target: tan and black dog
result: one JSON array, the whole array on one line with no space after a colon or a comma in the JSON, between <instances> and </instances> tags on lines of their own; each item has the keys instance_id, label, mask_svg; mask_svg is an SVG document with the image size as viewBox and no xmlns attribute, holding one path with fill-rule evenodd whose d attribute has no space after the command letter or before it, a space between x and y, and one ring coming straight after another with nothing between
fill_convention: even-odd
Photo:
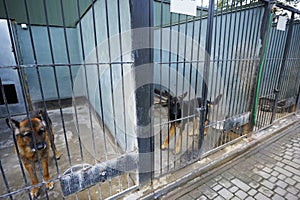
<instances>
[{"instance_id":1,"label":"tan and black dog","mask_svg":"<svg viewBox=\"0 0 300 200\"><path fill-rule=\"evenodd\" d=\"M164 141L164 142L161 147L162 149L166 149L168 147L169 141L173 136L175 132L176 126L180 127L179 136L177 140L177 142L175 152L176 154L180 153L181 149L181 138L184 136L185 132L185 125L186 125L188 121L188 117L191 116L195 115L199 112L196 110L202 107L202 98L198 97L190 100L182 100L186 97L187 93L187 92L182 95L178 97L174 97L170 95L166 90L163 95L167 95L168 96L167 103L169 107L168 106L168 110L169 120L173 122L171 122L171 126L169 132ZM208 108L214 105L218 104L222 97L222 93L213 101L211 101L207 100L206 107L205 126L209 125L208 124ZM194 124L193 125L194 130L197 131L199 124L199 120L195 120ZM204 135L206 135L206 127L204 130Z\"/></svg>"},{"instance_id":2,"label":"tan and black dog","mask_svg":"<svg viewBox=\"0 0 300 200\"><path fill-rule=\"evenodd\" d=\"M49 157L49 152L51 149L51 138L53 141L53 145L55 153L56 158L59 159L61 154L58 152L54 143L54 134L50 118L48 118L50 123L47 127L46 118L46 113L41 110L37 112L30 115L30 122L27 118L19 122L13 119L12 118L11 124L7 118L6 121L9 127L12 128L16 137L16 140L19 152L22 162L29 174L33 185L39 183L36 173L36 169L35 165L39 158L43 171L43 176L45 181L49 181L50 179L49 171L48 167ZM31 194L32 198L37 198L39 191L39 187L36 187L31 190ZM46 189L53 189L54 185L53 182L46 182ZM49 133L49 129L51 130L52 134ZM31 131L31 124L33 129Z\"/></svg>"}]
</instances>

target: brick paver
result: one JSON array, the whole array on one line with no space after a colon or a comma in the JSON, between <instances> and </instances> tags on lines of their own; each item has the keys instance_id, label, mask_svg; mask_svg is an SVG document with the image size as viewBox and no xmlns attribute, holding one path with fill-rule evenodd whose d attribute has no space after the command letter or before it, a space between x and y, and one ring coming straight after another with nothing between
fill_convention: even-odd
<instances>
[{"instance_id":1,"label":"brick paver","mask_svg":"<svg viewBox=\"0 0 300 200\"><path fill-rule=\"evenodd\" d=\"M272 199L276 200L287 199L300 199L300 121L283 132L284 135L274 142L266 142L262 145L251 150L242 157L229 164L219 168L216 172L208 177L206 177L198 183L196 188L192 190L184 186L180 188L181 192L185 190L187 191L179 198L183 197L195 199L230 199L265 200ZM171 192L176 194L176 191ZM167 199L168 195L164 197Z\"/></svg>"}]
</instances>

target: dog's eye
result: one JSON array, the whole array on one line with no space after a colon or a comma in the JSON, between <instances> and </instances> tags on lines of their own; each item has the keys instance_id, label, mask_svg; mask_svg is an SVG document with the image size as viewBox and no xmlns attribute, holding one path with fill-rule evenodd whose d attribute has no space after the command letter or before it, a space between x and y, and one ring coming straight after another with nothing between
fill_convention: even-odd
<instances>
[{"instance_id":1,"label":"dog's eye","mask_svg":"<svg viewBox=\"0 0 300 200\"><path fill-rule=\"evenodd\" d=\"M22 135L26 137L31 137L32 136L32 132L30 131L26 132Z\"/></svg>"}]
</instances>

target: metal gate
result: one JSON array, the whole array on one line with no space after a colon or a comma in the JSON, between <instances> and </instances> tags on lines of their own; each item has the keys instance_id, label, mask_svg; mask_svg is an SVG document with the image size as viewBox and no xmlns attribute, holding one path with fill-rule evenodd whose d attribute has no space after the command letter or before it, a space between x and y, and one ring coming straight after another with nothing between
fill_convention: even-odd
<instances>
[{"instance_id":1,"label":"metal gate","mask_svg":"<svg viewBox=\"0 0 300 200\"><path fill-rule=\"evenodd\" d=\"M264 55L262 59L263 61L260 66L259 79L262 80L261 85L258 85L257 92L257 97L254 112L257 112L256 124L255 131L274 122L274 120L284 117L288 114L296 111L297 101L299 98L299 83L300 79L299 68L299 42L297 42L299 36L299 30L300 26L299 21L295 21L295 15L299 14L299 10L294 9L281 4L277 4L278 7L290 12L291 16L288 20L286 27L282 30L278 29L279 17L273 16L273 23L269 25L267 44L267 48L264 49Z\"/></svg>"},{"instance_id":2,"label":"metal gate","mask_svg":"<svg viewBox=\"0 0 300 200\"><path fill-rule=\"evenodd\" d=\"M275 1L240 1L198 1L195 16L170 12L173 1L165 0L121 0L73 1L53 0L49 1L17 0L1 0L0 5L0 28L4 23L10 42L5 47L5 52L14 58L13 62L0 62L1 109L0 120L0 172L0 199L34 199L37 186L40 198L55 199L95 199L118 198L143 186L149 186L157 179L182 168L229 145L270 124L275 120L295 112L299 97L300 71L299 24L294 18L299 11L281 3L276 5L292 13L284 31L277 30L277 19L272 11ZM49 178L45 171L45 162L39 155L39 134L35 136L35 120L40 120L51 142L46 146L49 150ZM35 166L38 182L31 177L26 162L35 163L24 155L25 139L29 137L33 142L30 148L37 160ZM18 122L29 120L33 116L34 120L30 122L26 130ZM61 155L60 160L56 159L54 144ZM50 191L51 182L56 183ZM0 53L1 61L5 57Z\"/></svg>"},{"instance_id":3,"label":"metal gate","mask_svg":"<svg viewBox=\"0 0 300 200\"><path fill-rule=\"evenodd\" d=\"M131 96L134 91L134 81L132 72L133 60L131 56L132 47L131 32L131 6L130 1L63 1L59 0L51 1L12 1L2 0L0 4L1 16L1 24L5 22L10 38L11 46L6 46L8 51L12 51L15 58L14 62L1 64L0 73L1 97L1 154L0 158L1 178L1 198L14 199L34 199L38 194L41 198L54 199L84 199L88 198L93 199L115 198L120 195L137 188L138 182L138 165L137 140L135 128L135 109L130 101L134 100ZM34 121L29 122L30 129L25 132L21 120L30 120L31 116L36 120L40 119L43 123L45 134L49 133L48 139L54 131L54 142L47 144L48 153L50 158L48 164L50 179L46 172L45 162L40 153L31 153L43 151L39 150L38 135L33 134L36 128ZM7 86L10 77L3 72L9 72L15 74L20 84L15 84L18 102L24 102L22 109L17 110L12 107L17 102L11 101L12 89ZM59 160L51 154L55 153L54 144L61 155ZM55 183L54 188L50 191L51 182ZM40 110L44 115L35 114Z\"/></svg>"}]
</instances>

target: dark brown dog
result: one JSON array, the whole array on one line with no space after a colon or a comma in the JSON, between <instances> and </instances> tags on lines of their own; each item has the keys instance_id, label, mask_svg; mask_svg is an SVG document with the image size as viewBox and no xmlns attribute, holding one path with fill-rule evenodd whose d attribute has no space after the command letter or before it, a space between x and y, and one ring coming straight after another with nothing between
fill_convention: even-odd
<instances>
[{"instance_id":1,"label":"dark brown dog","mask_svg":"<svg viewBox=\"0 0 300 200\"><path fill-rule=\"evenodd\" d=\"M197 115L198 111L197 110L202 107L202 100L200 97L192 99L188 101L183 99L186 97L187 93L185 93L182 95L178 97L174 97L166 91L165 91L163 95L168 96L167 103L169 107L168 110L169 119L172 121L169 133L161 147L162 149L166 149L168 147L169 141L173 136L175 132L176 126L180 127L179 136L177 140L177 142L175 152L176 154L180 153L181 149L181 140L182 138L185 134L185 125L186 125L188 121L188 117L193 115ZM221 94L213 101L211 101L207 100L206 107L205 126L209 125L208 124L208 109L214 105L218 104L222 98L222 94ZM193 125L193 129L197 132L197 131L199 124L199 120L195 120ZM204 130L204 137L206 134L206 127Z\"/></svg>"},{"instance_id":2,"label":"dark brown dog","mask_svg":"<svg viewBox=\"0 0 300 200\"><path fill-rule=\"evenodd\" d=\"M19 152L22 162L29 174L33 185L37 185L38 181L36 173L35 165L39 158L43 171L43 176L45 181L49 181L50 179L49 171L48 167L49 157L49 152L51 149L51 138L53 141L53 145L55 153L56 158L59 159L61 154L58 152L54 143L54 134L51 121L48 117L50 123L47 127L46 118L46 113L40 110L36 113L31 115L30 122L27 118L19 122L13 119L12 118L11 124L7 118L6 121L9 127L13 129L15 134ZM35 199L38 195L39 191L39 187L36 187L31 190L31 196ZM54 185L53 182L46 182L46 189L53 189ZM49 133L49 129L51 130L52 134ZM31 131L31 124L33 129Z\"/></svg>"}]
</instances>

